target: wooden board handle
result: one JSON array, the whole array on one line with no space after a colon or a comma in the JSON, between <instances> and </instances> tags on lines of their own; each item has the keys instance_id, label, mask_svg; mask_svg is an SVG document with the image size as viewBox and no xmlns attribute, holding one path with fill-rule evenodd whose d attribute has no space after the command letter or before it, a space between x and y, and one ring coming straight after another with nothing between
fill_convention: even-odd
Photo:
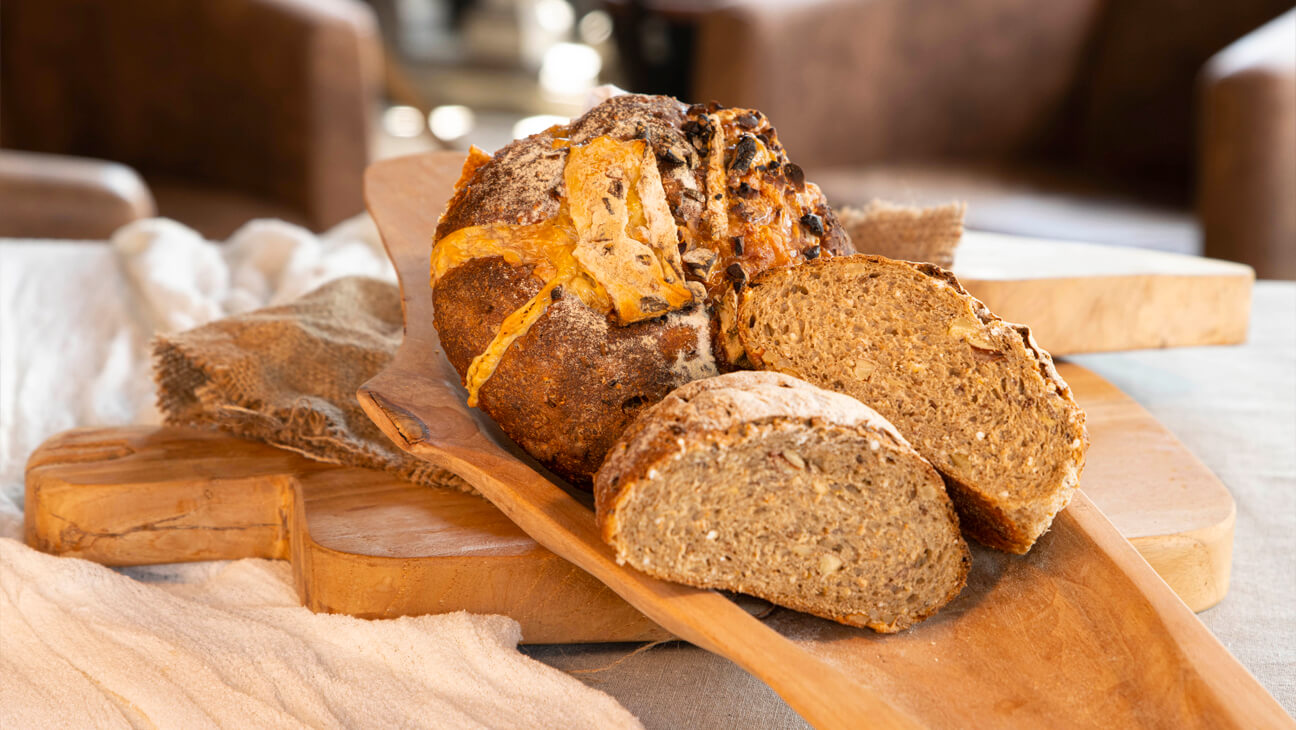
<instances>
[{"instance_id":1,"label":"wooden board handle","mask_svg":"<svg viewBox=\"0 0 1296 730\"><path fill-rule=\"evenodd\" d=\"M283 559L289 555L289 508L292 502L290 473L302 457L249 442L195 438L186 454L192 468L181 473L162 468L152 460L135 458L136 447L128 430L120 437L106 437L101 429L77 429L53 437L34 452L27 465L24 528L26 543L43 552L82 558L108 565L132 565L254 557ZM105 463L115 468L113 480L102 479Z\"/></svg>"}]
</instances>

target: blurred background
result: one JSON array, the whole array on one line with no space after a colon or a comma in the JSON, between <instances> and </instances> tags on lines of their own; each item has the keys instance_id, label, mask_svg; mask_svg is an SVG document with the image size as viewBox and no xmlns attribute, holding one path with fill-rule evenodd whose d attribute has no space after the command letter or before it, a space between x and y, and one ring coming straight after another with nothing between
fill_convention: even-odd
<instances>
[{"instance_id":1,"label":"blurred background","mask_svg":"<svg viewBox=\"0 0 1296 730\"><path fill-rule=\"evenodd\" d=\"M607 82L631 90L762 109L774 123L792 157L838 206L879 198L908 204L968 200L968 226L982 230L1210 255L1251 264L1262 278L1296 278L1296 13L1288 0L830 0L635 0L5 0L0 5L0 236L102 239L128 221L160 213L220 240L252 217L277 217L320 231L362 211L361 171L372 159L439 148L491 150L580 113L593 87Z\"/></svg>"}]
</instances>

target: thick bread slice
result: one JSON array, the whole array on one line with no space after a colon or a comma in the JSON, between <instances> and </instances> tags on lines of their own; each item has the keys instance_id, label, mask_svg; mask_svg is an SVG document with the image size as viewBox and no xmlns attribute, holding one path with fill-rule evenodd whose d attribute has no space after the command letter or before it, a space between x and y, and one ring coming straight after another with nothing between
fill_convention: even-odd
<instances>
[{"instance_id":1,"label":"thick bread slice","mask_svg":"<svg viewBox=\"0 0 1296 730\"><path fill-rule=\"evenodd\" d=\"M937 472L879 415L858 401L776 373L738 372L685 384L640 415L613 448L595 478L597 516L605 539L616 550L618 560L664 580L746 593L846 624L887 632L899 631L927 617L954 598L965 584L971 555L959 532L958 520Z\"/></svg>"},{"instance_id":2,"label":"thick bread slice","mask_svg":"<svg viewBox=\"0 0 1296 730\"><path fill-rule=\"evenodd\" d=\"M1024 554L1069 501L1079 481L1088 442L1084 416L1047 353L1036 344L1027 327L1004 322L963 289L953 275L935 266L860 255L767 272L753 280L743 293L739 308L739 333L751 361L760 367L794 375L826 388L854 396L889 419L943 475L966 530L981 543L1006 551Z\"/></svg>"}]
</instances>

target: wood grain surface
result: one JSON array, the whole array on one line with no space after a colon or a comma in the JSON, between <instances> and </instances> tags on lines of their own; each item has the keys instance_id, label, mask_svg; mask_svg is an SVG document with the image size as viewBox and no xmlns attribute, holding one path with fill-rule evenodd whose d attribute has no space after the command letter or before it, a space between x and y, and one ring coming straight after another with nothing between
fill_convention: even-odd
<instances>
[{"instance_id":1,"label":"wood grain surface","mask_svg":"<svg viewBox=\"0 0 1296 730\"><path fill-rule=\"evenodd\" d=\"M1073 242L1055 241L969 231L958 245L954 271L967 290L1005 320L1029 324L1040 344L1054 355L1179 346L1234 344L1245 341L1249 321L1254 270L1242 264L1149 250Z\"/></svg>"},{"instance_id":2,"label":"wood grain surface","mask_svg":"<svg viewBox=\"0 0 1296 730\"><path fill-rule=\"evenodd\" d=\"M459 157L443 153L378 162L366 173L366 199L402 280L407 337L392 364L358 393L367 412L392 440L407 451L459 473L536 541L584 569L671 633L728 658L765 682L816 727L983 726L1039 727L1040 718L1073 726L1291 727L1285 712L1211 634L1081 492L1042 543L1025 558L981 554L974 582L958 601L958 609L938 617L935 631L923 625L894 639L854 630L847 636L798 615L780 634L717 594L665 583L617 565L609 548L600 541L588 508L534 468L480 413L466 408L457 376L439 355L427 282L428 247L435 221L458 173ZM934 681L931 670L943 656L959 656L950 682Z\"/></svg>"}]
</instances>

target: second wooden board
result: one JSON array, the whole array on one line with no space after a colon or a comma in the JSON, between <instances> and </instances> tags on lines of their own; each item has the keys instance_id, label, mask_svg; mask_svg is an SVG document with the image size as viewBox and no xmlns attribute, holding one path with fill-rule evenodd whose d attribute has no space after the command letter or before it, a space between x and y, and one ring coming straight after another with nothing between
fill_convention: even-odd
<instances>
[{"instance_id":1,"label":"second wooden board","mask_svg":"<svg viewBox=\"0 0 1296 730\"><path fill-rule=\"evenodd\" d=\"M1055 355L1161 347L1233 344L1245 341L1249 320L1254 270L1242 264L1142 249L1029 238L971 231L966 232L957 250L954 271L967 290L1005 320L1029 324L1040 344Z\"/></svg>"}]
</instances>

